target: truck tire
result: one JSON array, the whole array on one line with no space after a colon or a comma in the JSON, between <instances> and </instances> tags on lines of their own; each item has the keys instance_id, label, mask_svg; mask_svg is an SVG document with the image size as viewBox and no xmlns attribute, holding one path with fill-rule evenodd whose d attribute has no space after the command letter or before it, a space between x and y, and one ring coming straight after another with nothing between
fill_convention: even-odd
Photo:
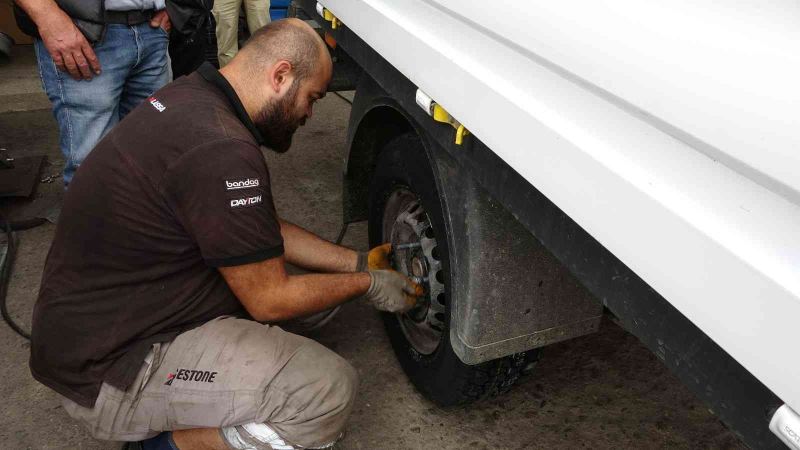
<instances>
[{"instance_id":1,"label":"truck tire","mask_svg":"<svg viewBox=\"0 0 800 450\"><path fill-rule=\"evenodd\" d=\"M384 313L383 320L390 342L403 369L414 385L425 397L441 406L463 405L508 391L522 375L530 370L538 358L538 351L534 350L515 354L476 365L468 365L462 362L454 352L450 342L450 306L453 302L447 288L450 283L450 263L443 205L439 196L434 175L434 165L416 135L408 133L391 140L379 153L370 188L369 215L369 239L371 247L387 242L393 242L393 266L398 270L417 279L425 288L426 296L415 309L403 315Z\"/></svg>"}]
</instances>

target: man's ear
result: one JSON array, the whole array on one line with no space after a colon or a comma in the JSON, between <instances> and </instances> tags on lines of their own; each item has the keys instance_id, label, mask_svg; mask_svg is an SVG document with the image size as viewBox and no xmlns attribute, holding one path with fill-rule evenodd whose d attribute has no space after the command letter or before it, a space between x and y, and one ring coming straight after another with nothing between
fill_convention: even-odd
<instances>
[{"instance_id":1,"label":"man's ear","mask_svg":"<svg viewBox=\"0 0 800 450\"><path fill-rule=\"evenodd\" d=\"M281 60L274 64L270 73L270 85L273 91L277 94L279 94L290 87L293 81L292 64L285 60Z\"/></svg>"}]
</instances>

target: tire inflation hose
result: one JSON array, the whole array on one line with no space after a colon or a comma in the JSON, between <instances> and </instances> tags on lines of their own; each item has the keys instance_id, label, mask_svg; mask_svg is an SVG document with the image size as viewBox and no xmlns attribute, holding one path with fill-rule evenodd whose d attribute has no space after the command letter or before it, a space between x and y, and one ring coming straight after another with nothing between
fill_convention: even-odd
<instances>
[{"instance_id":1,"label":"tire inflation hose","mask_svg":"<svg viewBox=\"0 0 800 450\"><path fill-rule=\"evenodd\" d=\"M3 318L10 328L26 340L30 340L30 334L24 331L11 317L8 312L7 305L7 293L10 280L11 271L16 252L15 237L13 233L15 229L20 230L32 228L44 223L45 219L32 219L14 222L9 222L4 216L0 215L0 222L2 222L3 230L7 237L7 250L4 258L0 263L0 310Z\"/></svg>"},{"instance_id":2,"label":"tire inflation hose","mask_svg":"<svg viewBox=\"0 0 800 450\"><path fill-rule=\"evenodd\" d=\"M343 222L339 233L337 238L335 242L337 245L341 245L341 243L348 229L349 223L345 223ZM352 106L352 101L347 98L341 94L337 91L333 91L334 94Z\"/></svg>"},{"instance_id":3,"label":"tire inflation hose","mask_svg":"<svg viewBox=\"0 0 800 450\"><path fill-rule=\"evenodd\" d=\"M340 245L348 229L348 223L343 223L337 238L335 242L335 244Z\"/></svg>"},{"instance_id":4,"label":"tire inflation hose","mask_svg":"<svg viewBox=\"0 0 800 450\"><path fill-rule=\"evenodd\" d=\"M351 105L352 105L353 102L349 99L344 96L337 91L333 91L334 95L338 96L340 98Z\"/></svg>"}]
</instances>

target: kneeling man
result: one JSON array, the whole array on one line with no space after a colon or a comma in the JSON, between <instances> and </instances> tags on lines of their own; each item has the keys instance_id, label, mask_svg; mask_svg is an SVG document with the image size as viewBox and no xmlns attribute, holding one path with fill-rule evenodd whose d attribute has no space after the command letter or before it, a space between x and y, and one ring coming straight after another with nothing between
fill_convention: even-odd
<instances>
[{"instance_id":1,"label":"kneeling man","mask_svg":"<svg viewBox=\"0 0 800 450\"><path fill-rule=\"evenodd\" d=\"M260 149L262 145L282 153L289 148L294 131L312 114L313 103L324 95L333 68L323 41L302 20L277 21L258 31L231 63L219 72L209 65L168 85L132 112L98 144L78 171L67 192L34 313L31 366L34 377L63 396L67 413L87 426L94 437L107 440L139 441L142 448L263 449L324 448L338 440L350 412L357 384L355 370L339 356L315 342L268 324L328 311L353 298L364 297L382 311L403 312L413 306L421 289L402 274L388 269L385 245L366 255L333 244L277 217L271 194L269 172ZM286 262L318 273L288 276Z\"/></svg>"}]
</instances>

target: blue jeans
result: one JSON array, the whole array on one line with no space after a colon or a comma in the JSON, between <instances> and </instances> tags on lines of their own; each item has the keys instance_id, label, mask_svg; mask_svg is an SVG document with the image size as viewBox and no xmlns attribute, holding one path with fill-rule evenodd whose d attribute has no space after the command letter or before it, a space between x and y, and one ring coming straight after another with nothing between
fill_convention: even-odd
<instances>
[{"instance_id":1,"label":"blue jeans","mask_svg":"<svg viewBox=\"0 0 800 450\"><path fill-rule=\"evenodd\" d=\"M68 185L81 163L102 137L130 111L154 92L169 82L171 77L167 52L168 36L163 29L150 27L148 22L133 26L112 24L108 25L103 40L93 47L101 66L101 74L88 81L72 79L67 73L58 70L41 40L37 39L35 45L38 65L43 87L53 106L53 113L60 128L60 147L66 161L63 176L64 185Z\"/></svg>"}]
</instances>

